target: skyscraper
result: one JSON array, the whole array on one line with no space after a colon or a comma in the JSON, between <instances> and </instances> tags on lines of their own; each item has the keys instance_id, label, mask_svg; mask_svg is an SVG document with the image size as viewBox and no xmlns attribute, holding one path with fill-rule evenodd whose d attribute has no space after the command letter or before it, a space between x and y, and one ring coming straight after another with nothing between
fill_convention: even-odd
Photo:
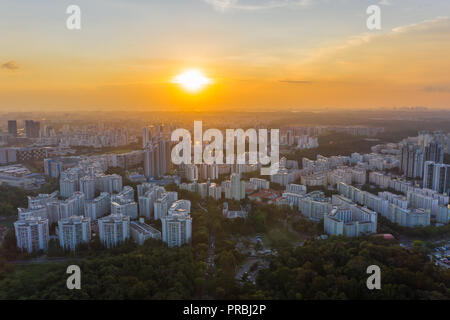
<instances>
[{"instance_id":1,"label":"skyscraper","mask_svg":"<svg viewBox=\"0 0 450 320\"><path fill-rule=\"evenodd\" d=\"M422 151L419 146L412 143L408 143L407 145L403 146L401 151L400 166L401 171L406 177L411 178L423 178L423 173L424 155Z\"/></svg>"},{"instance_id":2,"label":"skyscraper","mask_svg":"<svg viewBox=\"0 0 450 320\"><path fill-rule=\"evenodd\" d=\"M17 136L17 121L15 120L9 120L8 123L8 132L10 135Z\"/></svg>"},{"instance_id":3,"label":"skyscraper","mask_svg":"<svg viewBox=\"0 0 450 320\"><path fill-rule=\"evenodd\" d=\"M430 161L425 162L424 170L423 187L429 189L431 189L437 192L449 194L450 192L450 165L443 164Z\"/></svg>"},{"instance_id":4,"label":"skyscraper","mask_svg":"<svg viewBox=\"0 0 450 320\"><path fill-rule=\"evenodd\" d=\"M445 193L448 195L450 192L450 165L440 163L435 165L433 173L433 190L440 193Z\"/></svg>"},{"instance_id":5,"label":"skyscraper","mask_svg":"<svg viewBox=\"0 0 450 320\"><path fill-rule=\"evenodd\" d=\"M150 138L149 133L150 135L150 131L148 127L144 127L142 130L142 145L143 149L147 148L147 146L149 142Z\"/></svg>"},{"instance_id":6,"label":"skyscraper","mask_svg":"<svg viewBox=\"0 0 450 320\"><path fill-rule=\"evenodd\" d=\"M155 178L160 177L168 171L170 167L170 142L163 139L156 139L158 140L149 143L145 151L145 155L144 164L145 174L147 178Z\"/></svg>"},{"instance_id":7,"label":"skyscraper","mask_svg":"<svg viewBox=\"0 0 450 320\"><path fill-rule=\"evenodd\" d=\"M234 172L231 176L231 198L238 201L245 198L245 182L240 180L240 174Z\"/></svg>"},{"instance_id":8,"label":"skyscraper","mask_svg":"<svg viewBox=\"0 0 450 320\"><path fill-rule=\"evenodd\" d=\"M426 161L424 165L423 184L423 188L432 189L433 187L433 176L435 163L431 161Z\"/></svg>"},{"instance_id":9,"label":"skyscraper","mask_svg":"<svg viewBox=\"0 0 450 320\"><path fill-rule=\"evenodd\" d=\"M31 120L25 120L25 129L26 137L29 138L37 138L39 137L40 129L40 122L35 121Z\"/></svg>"},{"instance_id":10,"label":"skyscraper","mask_svg":"<svg viewBox=\"0 0 450 320\"><path fill-rule=\"evenodd\" d=\"M429 144L424 147L424 161L432 161L436 163L443 163L444 157L444 149L441 143L435 141L431 141Z\"/></svg>"}]
</instances>

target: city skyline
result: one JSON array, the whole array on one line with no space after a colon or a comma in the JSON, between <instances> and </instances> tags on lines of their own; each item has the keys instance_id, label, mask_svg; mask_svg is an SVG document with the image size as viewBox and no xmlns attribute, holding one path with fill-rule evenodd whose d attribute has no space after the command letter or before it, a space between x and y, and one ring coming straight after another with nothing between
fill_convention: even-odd
<instances>
[{"instance_id":1,"label":"city skyline","mask_svg":"<svg viewBox=\"0 0 450 320\"><path fill-rule=\"evenodd\" d=\"M426 106L432 108L448 109L450 98L450 77L447 71L450 66L450 19L443 13L450 12L450 3L443 1L426 2L418 0L408 1L312 1L192 0L164 2L156 1L76 1L81 10L81 30L68 30L66 26L68 1L31 3L5 0L8 10L0 13L0 27L8 31L2 39L2 51L0 55L0 110L5 111L76 111L80 110L143 111L288 110L359 108L388 108L404 106ZM173 79L191 69L200 71L206 78L207 85L199 92L188 92ZM377 4L381 10L381 30L371 31L366 28L367 8Z\"/></svg>"}]
</instances>

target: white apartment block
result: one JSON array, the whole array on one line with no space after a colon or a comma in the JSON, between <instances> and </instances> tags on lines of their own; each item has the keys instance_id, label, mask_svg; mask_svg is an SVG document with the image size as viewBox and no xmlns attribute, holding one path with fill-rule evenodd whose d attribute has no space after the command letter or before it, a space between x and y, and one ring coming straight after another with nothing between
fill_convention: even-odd
<instances>
[{"instance_id":1,"label":"white apartment block","mask_svg":"<svg viewBox=\"0 0 450 320\"><path fill-rule=\"evenodd\" d=\"M168 247L181 246L184 244L188 244L191 242L192 232L192 219L190 215L190 201L186 200L179 200L172 204L172 205L167 216L162 218L162 238L163 242L167 243Z\"/></svg>"},{"instance_id":2,"label":"white apartment block","mask_svg":"<svg viewBox=\"0 0 450 320\"><path fill-rule=\"evenodd\" d=\"M329 213L324 216L324 228L326 233L332 235L343 235L349 237L355 237L366 234L376 233L377 223L377 213L367 208L358 206L349 199L341 196L333 195L332 200L333 207Z\"/></svg>"},{"instance_id":3,"label":"white apartment block","mask_svg":"<svg viewBox=\"0 0 450 320\"><path fill-rule=\"evenodd\" d=\"M39 217L32 217L17 221L14 224L15 233L17 241L17 247L21 249L30 253L37 251L42 250L46 251L48 249L49 233L48 219L43 218Z\"/></svg>"},{"instance_id":4,"label":"white apartment block","mask_svg":"<svg viewBox=\"0 0 450 320\"><path fill-rule=\"evenodd\" d=\"M123 199L116 199L116 201L111 201L111 214L114 215L122 215L127 216L134 220L138 218L138 210L137 203L131 200L122 198Z\"/></svg>"},{"instance_id":5,"label":"white apartment block","mask_svg":"<svg viewBox=\"0 0 450 320\"><path fill-rule=\"evenodd\" d=\"M234 173L231 176L230 180L231 184L231 198L238 201L245 198L245 182L240 180L240 174Z\"/></svg>"},{"instance_id":6,"label":"white apartment block","mask_svg":"<svg viewBox=\"0 0 450 320\"><path fill-rule=\"evenodd\" d=\"M438 223L447 224L450 222L450 205L445 205L447 206L440 206L439 209L438 214L436 218L436 220Z\"/></svg>"},{"instance_id":7,"label":"white apartment block","mask_svg":"<svg viewBox=\"0 0 450 320\"><path fill-rule=\"evenodd\" d=\"M106 175L102 173L103 174L97 174L95 177L95 184L96 190L100 191L101 192L106 192L111 194L113 193L117 193L121 191L123 187L122 182L122 178L120 175L114 174L110 175Z\"/></svg>"},{"instance_id":8,"label":"white apartment block","mask_svg":"<svg viewBox=\"0 0 450 320\"><path fill-rule=\"evenodd\" d=\"M255 190L259 190L268 189L270 188L270 182L264 179L256 178L250 178L250 183L255 186Z\"/></svg>"},{"instance_id":9,"label":"white apartment block","mask_svg":"<svg viewBox=\"0 0 450 320\"><path fill-rule=\"evenodd\" d=\"M119 245L123 242L130 237L130 217L122 215L109 215L98 220L99 232L101 242L108 248L114 247Z\"/></svg>"},{"instance_id":10,"label":"white apartment block","mask_svg":"<svg viewBox=\"0 0 450 320\"><path fill-rule=\"evenodd\" d=\"M300 194L288 192L284 192L282 195L283 199L286 199L287 203L293 208L299 208L299 206L300 200L304 198L305 196Z\"/></svg>"},{"instance_id":11,"label":"white apartment block","mask_svg":"<svg viewBox=\"0 0 450 320\"><path fill-rule=\"evenodd\" d=\"M329 198L324 197L323 192L312 192L299 200L299 205L298 207L303 216L315 221L319 221L324 218L324 217L329 211L331 207L331 203Z\"/></svg>"},{"instance_id":12,"label":"white apartment block","mask_svg":"<svg viewBox=\"0 0 450 320\"><path fill-rule=\"evenodd\" d=\"M84 243L89 243L91 239L91 222L90 218L83 217L79 216L73 216L66 219L58 221L59 240L61 247L67 250L75 250L79 244Z\"/></svg>"},{"instance_id":13,"label":"white apartment block","mask_svg":"<svg viewBox=\"0 0 450 320\"><path fill-rule=\"evenodd\" d=\"M81 178L79 184L80 182L80 188L79 190L85 194L85 198L86 200L90 200L94 199L95 195L95 180L94 178L89 176L84 176L86 177Z\"/></svg>"},{"instance_id":14,"label":"white apartment block","mask_svg":"<svg viewBox=\"0 0 450 320\"><path fill-rule=\"evenodd\" d=\"M40 205L41 206L36 205L32 208L18 208L18 220L23 220L34 217L39 217L43 219L48 219L48 209L46 206Z\"/></svg>"},{"instance_id":15,"label":"white apartment block","mask_svg":"<svg viewBox=\"0 0 450 320\"><path fill-rule=\"evenodd\" d=\"M37 206L39 207L41 206L45 206L49 203L53 201L58 199L58 191L56 191L50 194L39 194L37 197L27 196L28 202L28 208L33 208Z\"/></svg>"},{"instance_id":16,"label":"white apartment block","mask_svg":"<svg viewBox=\"0 0 450 320\"><path fill-rule=\"evenodd\" d=\"M286 192L289 193L293 193L297 194L302 195L306 194L307 190L307 187L303 185L295 184L288 184L286 187Z\"/></svg>"},{"instance_id":17,"label":"white apartment block","mask_svg":"<svg viewBox=\"0 0 450 320\"><path fill-rule=\"evenodd\" d=\"M192 181L198 181L199 177L198 167L194 164L187 164L185 167L185 175L187 180Z\"/></svg>"},{"instance_id":18,"label":"white apartment block","mask_svg":"<svg viewBox=\"0 0 450 320\"><path fill-rule=\"evenodd\" d=\"M166 192L161 195L161 197L156 200L154 204L154 219L156 220L160 220L166 216L168 211L168 210L173 203L178 200L178 196L177 192Z\"/></svg>"},{"instance_id":19,"label":"white apartment block","mask_svg":"<svg viewBox=\"0 0 450 320\"><path fill-rule=\"evenodd\" d=\"M179 186L180 189L185 190L192 192L197 192L197 182L195 181L191 183L181 183Z\"/></svg>"},{"instance_id":20,"label":"white apartment block","mask_svg":"<svg viewBox=\"0 0 450 320\"><path fill-rule=\"evenodd\" d=\"M209 164L200 164L198 168L199 174L201 180L208 180L206 179L214 180L218 179L219 175L219 168L217 164L207 165Z\"/></svg>"},{"instance_id":21,"label":"white apartment block","mask_svg":"<svg viewBox=\"0 0 450 320\"><path fill-rule=\"evenodd\" d=\"M145 183L137 186L138 192L139 211L141 217L145 217L151 220L154 216L154 205L156 200L160 198L162 194L166 192L164 188L150 183Z\"/></svg>"},{"instance_id":22,"label":"white apartment block","mask_svg":"<svg viewBox=\"0 0 450 320\"><path fill-rule=\"evenodd\" d=\"M212 183L209 187L209 196L216 200L220 200L222 197L222 190L221 186L217 185L216 183Z\"/></svg>"},{"instance_id":23,"label":"white apartment block","mask_svg":"<svg viewBox=\"0 0 450 320\"><path fill-rule=\"evenodd\" d=\"M369 174L369 183L375 185L379 186L381 188L386 189L390 186L391 178L391 177L380 172L372 171Z\"/></svg>"},{"instance_id":24,"label":"white apartment block","mask_svg":"<svg viewBox=\"0 0 450 320\"><path fill-rule=\"evenodd\" d=\"M342 182L347 184L351 184L352 182L352 173L344 169L336 169L328 173L328 184L332 186L334 186Z\"/></svg>"},{"instance_id":25,"label":"white apartment block","mask_svg":"<svg viewBox=\"0 0 450 320\"><path fill-rule=\"evenodd\" d=\"M71 196L72 194L78 190L78 182L76 179L70 178L63 178L61 179L60 180L60 193L62 197L67 198Z\"/></svg>"},{"instance_id":26,"label":"white apartment block","mask_svg":"<svg viewBox=\"0 0 450 320\"><path fill-rule=\"evenodd\" d=\"M404 209L404 198L395 196L389 193L380 193L379 197L368 192L362 191L357 188L342 183L338 185L338 192L345 197L356 203L364 206L382 215L393 222L406 227L425 226L430 225L430 211L423 208ZM409 199L407 204L410 204Z\"/></svg>"},{"instance_id":27,"label":"white apartment block","mask_svg":"<svg viewBox=\"0 0 450 320\"><path fill-rule=\"evenodd\" d=\"M407 192L414 189L414 187L410 181L408 181L397 178L398 179L391 179L391 181L389 183L389 187L396 191L401 192L405 194L409 193Z\"/></svg>"},{"instance_id":28,"label":"white apartment block","mask_svg":"<svg viewBox=\"0 0 450 320\"><path fill-rule=\"evenodd\" d=\"M379 192L378 195L381 199L388 200L388 202L397 206L403 209L407 209L408 207L408 201L406 197L398 195L386 191L384 192Z\"/></svg>"},{"instance_id":29,"label":"white apartment block","mask_svg":"<svg viewBox=\"0 0 450 320\"><path fill-rule=\"evenodd\" d=\"M304 176L303 174L301 177L301 184L307 186L307 187L322 186L326 187L328 184L328 175L325 173L319 173L321 172L313 174Z\"/></svg>"},{"instance_id":30,"label":"white apartment block","mask_svg":"<svg viewBox=\"0 0 450 320\"><path fill-rule=\"evenodd\" d=\"M200 198L205 199L208 195L208 184L206 183L200 183L198 185L197 183L198 194L202 197Z\"/></svg>"},{"instance_id":31,"label":"white apartment block","mask_svg":"<svg viewBox=\"0 0 450 320\"><path fill-rule=\"evenodd\" d=\"M106 192L102 192L99 196L92 200L90 200L85 202L85 216L93 220L95 220L106 215L110 213L111 205L110 194Z\"/></svg>"},{"instance_id":32,"label":"white apartment block","mask_svg":"<svg viewBox=\"0 0 450 320\"><path fill-rule=\"evenodd\" d=\"M297 178L298 174L295 172L301 172L300 170L296 170L290 171L288 169L284 168L280 168L278 172L278 173L275 174L270 176L270 178L271 182L276 183L282 186L285 186L289 184L294 182Z\"/></svg>"},{"instance_id":33,"label":"white apartment block","mask_svg":"<svg viewBox=\"0 0 450 320\"><path fill-rule=\"evenodd\" d=\"M352 183L363 185L366 184L367 180L367 173L365 169L359 168L348 168L347 170L351 173L352 181Z\"/></svg>"},{"instance_id":34,"label":"white apartment block","mask_svg":"<svg viewBox=\"0 0 450 320\"><path fill-rule=\"evenodd\" d=\"M134 190L133 188L129 186L125 186L118 194L114 194L111 196L111 200L114 201L119 200L129 200L134 201Z\"/></svg>"},{"instance_id":35,"label":"white apartment block","mask_svg":"<svg viewBox=\"0 0 450 320\"><path fill-rule=\"evenodd\" d=\"M54 200L47 204L49 224L54 223L60 220L68 218L72 216L81 216L85 214L85 201L83 193L77 191L68 198L64 200Z\"/></svg>"},{"instance_id":36,"label":"white apartment block","mask_svg":"<svg viewBox=\"0 0 450 320\"><path fill-rule=\"evenodd\" d=\"M408 203L411 208L422 208L430 211L433 216L436 216L438 212L439 206L439 199L427 194L421 192L409 191L407 195Z\"/></svg>"},{"instance_id":37,"label":"white apartment block","mask_svg":"<svg viewBox=\"0 0 450 320\"><path fill-rule=\"evenodd\" d=\"M393 204L389 204L389 209L386 217L392 222L396 223L402 226L411 227L417 227L422 226L422 227L430 225L430 211L421 208L415 209L403 209Z\"/></svg>"},{"instance_id":38,"label":"white apartment block","mask_svg":"<svg viewBox=\"0 0 450 320\"><path fill-rule=\"evenodd\" d=\"M139 219L141 221L137 222L134 221L130 223L130 230L132 239L139 245L143 245L146 240L151 239L161 240L161 232L155 228L145 223L144 223L143 219Z\"/></svg>"}]
</instances>

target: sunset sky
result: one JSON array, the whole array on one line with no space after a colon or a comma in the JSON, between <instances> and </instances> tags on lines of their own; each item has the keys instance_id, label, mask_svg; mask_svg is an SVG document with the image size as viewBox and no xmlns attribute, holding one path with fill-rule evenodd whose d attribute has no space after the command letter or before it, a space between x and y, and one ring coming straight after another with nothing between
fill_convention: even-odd
<instances>
[{"instance_id":1,"label":"sunset sky","mask_svg":"<svg viewBox=\"0 0 450 320\"><path fill-rule=\"evenodd\" d=\"M216 110L223 109L246 110L307 110L325 108L368 108L410 106L424 106L450 109L450 0L160 0L0 0L0 111L121 110L131 111L172 110ZM172 79L189 69L199 70L210 80L203 90L191 92ZM82 30L66 29L66 7L72 4L80 5L82 15ZM382 28L379 32L366 29L367 6L377 4L381 7Z\"/></svg>"}]
</instances>

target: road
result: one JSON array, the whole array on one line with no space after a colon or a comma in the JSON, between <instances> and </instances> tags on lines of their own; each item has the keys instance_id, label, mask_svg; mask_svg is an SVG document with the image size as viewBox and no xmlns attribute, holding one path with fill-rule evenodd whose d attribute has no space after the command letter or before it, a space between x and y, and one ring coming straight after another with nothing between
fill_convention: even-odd
<instances>
[{"instance_id":1,"label":"road","mask_svg":"<svg viewBox=\"0 0 450 320\"><path fill-rule=\"evenodd\" d=\"M259 262L262 260L259 258L248 258L244 263L239 269L236 274L235 277L236 280L241 281L244 274L249 271L252 265L257 262Z\"/></svg>"},{"instance_id":2,"label":"road","mask_svg":"<svg viewBox=\"0 0 450 320\"><path fill-rule=\"evenodd\" d=\"M199 202L198 205L200 208L202 210L207 213L208 213L207 209L203 207Z\"/></svg>"},{"instance_id":3,"label":"road","mask_svg":"<svg viewBox=\"0 0 450 320\"><path fill-rule=\"evenodd\" d=\"M216 270L215 263L215 237L214 233L211 233L210 236L209 246L208 248L207 267L207 273L208 275L211 270L212 275L215 275Z\"/></svg>"},{"instance_id":4,"label":"road","mask_svg":"<svg viewBox=\"0 0 450 320\"><path fill-rule=\"evenodd\" d=\"M81 258L49 258L45 256L42 256L42 257L30 259L28 260L20 260L10 261L9 263L18 265L35 264L41 264L56 263L60 263L70 261L80 261L83 259Z\"/></svg>"}]
</instances>

